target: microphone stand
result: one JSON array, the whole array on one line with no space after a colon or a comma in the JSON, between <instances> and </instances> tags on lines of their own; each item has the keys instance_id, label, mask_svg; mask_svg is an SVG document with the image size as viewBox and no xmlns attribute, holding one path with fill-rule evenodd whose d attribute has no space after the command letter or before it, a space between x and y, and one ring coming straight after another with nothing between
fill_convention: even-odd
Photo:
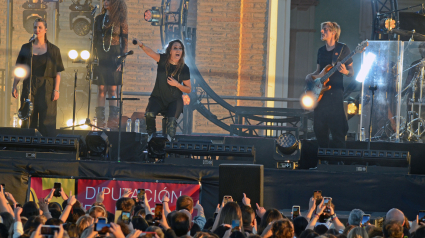
<instances>
[{"instance_id":1,"label":"microphone stand","mask_svg":"<svg viewBox=\"0 0 425 238\"><path fill-rule=\"evenodd\" d=\"M126 100L140 100L140 98L123 98L123 80L125 61L127 56L132 54L127 54L129 55L124 55L117 59L121 61L121 81L120 90L119 94L120 94L119 98L108 98L105 100L119 100L119 127L118 146L118 162L120 162L120 154L121 144L122 122L121 124L122 116L122 109L123 101Z\"/></svg>"}]
</instances>

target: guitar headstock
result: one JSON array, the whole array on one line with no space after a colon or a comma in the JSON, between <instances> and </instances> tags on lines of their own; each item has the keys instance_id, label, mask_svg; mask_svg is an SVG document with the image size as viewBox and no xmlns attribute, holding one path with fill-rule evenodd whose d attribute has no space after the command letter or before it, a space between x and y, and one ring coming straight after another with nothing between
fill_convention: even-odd
<instances>
[{"instance_id":1,"label":"guitar headstock","mask_svg":"<svg viewBox=\"0 0 425 238\"><path fill-rule=\"evenodd\" d=\"M357 49L353 50L356 52L354 53L362 53L366 48L369 44L367 40L366 40L362 42L355 48Z\"/></svg>"}]
</instances>

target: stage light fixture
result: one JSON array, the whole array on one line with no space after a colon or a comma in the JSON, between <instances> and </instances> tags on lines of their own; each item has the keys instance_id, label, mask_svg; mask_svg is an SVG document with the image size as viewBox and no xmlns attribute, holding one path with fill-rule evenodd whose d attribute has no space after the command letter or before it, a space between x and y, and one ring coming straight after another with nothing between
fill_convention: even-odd
<instances>
[{"instance_id":1,"label":"stage light fixture","mask_svg":"<svg viewBox=\"0 0 425 238\"><path fill-rule=\"evenodd\" d=\"M78 56L78 52L75 50L70 50L68 53L68 57L73 60L75 60Z\"/></svg>"},{"instance_id":2,"label":"stage light fixture","mask_svg":"<svg viewBox=\"0 0 425 238\"><path fill-rule=\"evenodd\" d=\"M186 94L184 96L183 94L183 99L184 105L190 105L190 96Z\"/></svg>"},{"instance_id":3,"label":"stage light fixture","mask_svg":"<svg viewBox=\"0 0 425 238\"><path fill-rule=\"evenodd\" d=\"M14 72L13 72L15 77L20 79L24 79L28 77L29 69L28 65L20 64L15 67Z\"/></svg>"},{"instance_id":4,"label":"stage light fixture","mask_svg":"<svg viewBox=\"0 0 425 238\"><path fill-rule=\"evenodd\" d=\"M317 100L313 93L310 91L308 91L301 95L300 102L303 109L308 110L313 110L316 106L316 100Z\"/></svg>"},{"instance_id":5,"label":"stage light fixture","mask_svg":"<svg viewBox=\"0 0 425 238\"><path fill-rule=\"evenodd\" d=\"M46 20L47 16L47 12L44 10L47 9L47 4L43 3L45 2L39 1L30 0L26 2L21 6L25 9L23 12L23 26L25 29L29 34L33 34L34 32L34 21L38 18L42 18Z\"/></svg>"},{"instance_id":6,"label":"stage light fixture","mask_svg":"<svg viewBox=\"0 0 425 238\"><path fill-rule=\"evenodd\" d=\"M73 3L69 6L70 11L69 19L70 29L74 31L74 33L78 35L79 36L84 36L88 34L92 29L94 22L94 16L91 14L95 7L91 4L93 0L85 0L84 4L81 4L79 0L76 1L72 0Z\"/></svg>"},{"instance_id":7,"label":"stage light fixture","mask_svg":"<svg viewBox=\"0 0 425 238\"><path fill-rule=\"evenodd\" d=\"M299 143L296 137L291 133L282 133L276 140L276 146L280 152L286 155L287 155L291 154L297 150Z\"/></svg>"},{"instance_id":8,"label":"stage light fixture","mask_svg":"<svg viewBox=\"0 0 425 238\"><path fill-rule=\"evenodd\" d=\"M163 8L161 7L152 7L152 9L149 9L144 12L144 17L145 21L151 22L151 25L156 26L162 25L163 23Z\"/></svg>"},{"instance_id":9,"label":"stage light fixture","mask_svg":"<svg viewBox=\"0 0 425 238\"><path fill-rule=\"evenodd\" d=\"M91 131L87 134L86 139L86 143L88 151L88 153L92 156L99 156L105 158L107 157L109 150L109 140L107 135L102 131Z\"/></svg>"},{"instance_id":10,"label":"stage light fixture","mask_svg":"<svg viewBox=\"0 0 425 238\"><path fill-rule=\"evenodd\" d=\"M88 125L85 124L85 121L87 120L83 119L81 120L80 120L79 124L81 125L80 128L84 130L88 128Z\"/></svg>"},{"instance_id":11,"label":"stage light fixture","mask_svg":"<svg viewBox=\"0 0 425 238\"><path fill-rule=\"evenodd\" d=\"M384 32L388 32L395 28L396 26L396 21L394 19L390 18L382 18L379 23L380 31Z\"/></svg>"},{"instance_id":12,"label":"stage light fixture","mask_svg":"<svg viewBox=\"0 0 425 238\"><path fill-rule=\"evenodd\" d=\"M83 50L80 54L80 55L83 60L87 60L90 58L90 54L89 51L85 50Z\"/></svg>"},{"instance_id":13,"label":"stage light fixture","mask_svg":"<svg viewBox=\"0 0 425 238\"><path fill-rule=\"evenodd\" d=\"M361 68L356 78L356 81L363 83L371 68L376 58L376 55L370 52L368 52L368 53L364 55L364 59L362 63Z\"/></svg>"}]
</instances>

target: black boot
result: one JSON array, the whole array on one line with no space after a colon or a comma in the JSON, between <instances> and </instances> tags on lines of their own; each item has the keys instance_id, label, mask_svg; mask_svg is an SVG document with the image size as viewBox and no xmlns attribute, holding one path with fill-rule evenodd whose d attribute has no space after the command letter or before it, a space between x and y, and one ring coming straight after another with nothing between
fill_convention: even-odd
<instances>
[{"instance_id":1,"label":"black boot","mask_svg":"<svg viewBox=\"0 0 425 238\"><path fill-rule=\"evenodd\" d=\"M168 117L167 126L167 131L168 139L171 143L171 140L173 140L176 134L177 124L177 119L174 117Z\"/></svg>"},{"instance_id":2,"label":"black boot","mask_svg":"<svg viewBox=\"0 0 425 238\"><path fill-rule=\"evenodd\" d=\"M105 107L96 107L95 109L97 120L97 126L102 128L106 126L105 121Z\"/></svg>"},{"instance_id":3,"label":"black boot","mask_svg":"<svg viewBox=\"0 0 425 238\"><path fill-rule=\"evenodd\" d=\"M112 130L118 130L119 120L118 116L119 114L119 108L115 106L109 106L109 112L108 123L108 127Z\"/></svg>"},{"instance_id":4,"label":"black boot","mask_svg":"<svg viewBox=\"0 0 425 238\"><path fill-rule=\"evenodd\" d=\"M146 128L146 132L147 132L149 136L148 139L148 143L152 138L152 134L156 132L156 115L152 112L146 112L145 115Z\"/></svg>"}]
</instances>

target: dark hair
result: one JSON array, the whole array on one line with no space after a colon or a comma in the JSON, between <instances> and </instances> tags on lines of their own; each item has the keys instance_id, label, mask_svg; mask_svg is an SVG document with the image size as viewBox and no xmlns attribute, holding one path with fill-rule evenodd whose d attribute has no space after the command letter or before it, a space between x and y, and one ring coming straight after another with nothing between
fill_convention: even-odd
<instances>
[{"instance_id":1,"label":"dark hair","mask_svg":"<svg viewBox=\"0 0 425 238\"><path fill-rule=\"evenodd\" d=\"M283 219L283 217L281 213L276 209L270 209L266 211L261 220L261 222L258 228L258 231L260 235L270 222L278 220Z\"/></svg>"},{"instance_id":2,"label":"dark hair","mask_svg":"<svg viewBox=\"0 0 425 238\"><path fill-rule=\"evenodd\" d=\"M205 224L204 227L203 231L208 231L206 230L210 231L214 223L214 218L210 217L212 218L209 218L207 219Z\"/></svg>"},{"instance_id":3,"label":"dark hair","mask_svg":"<svg viewBox=\"0 0 425 238\"><path fill-rule=\"evenodd\" d=\"M77 226L73 223L67 223L63 225L64 230L66 230L70 238L79 238L78 230Z\"/></svg>"},{"instance_id":4,"label":"dark hair","mask_svg":"<svg viewBox=\"0 0 425 238\"><path fill-rule=\"evenodd\" d=\"M51 218L47 220L45 224L46 225L56 225L58 226L64 223L63 221L57 218Z\"/></svg>"},{"instance_id":5,"label":"dark hair","mask_svg":"<svg viewBox=\"0 0 425 238\"><path fill-rule=\"evenodd\" d=\"M251 216L254 215L254 220L255 218L255 213L253 209L249 206L242 205L241 208L242 216L243 226L246 227L250 226L252 222L253 217Z\"/></svg>"},{"instance_id":6,"label":"dark hair","mask_svg":"<svg viewBox=\"0 0 425 238\"><path fill-rule=\"evenodd\" d=\"M80 201L76 200L76 202L71 206L74 208L82 208L82 203L81 205ZM65 200L64 202L63 200L62 206L63 210L67 205L67 200Z\"/></svg>"},{"instance_id":7,"label":"dark hair","mask_svg":"<svg viewBox=\"0 0 425 238\"><path fill-rule=\"evenodd\" d=\"M382 238L383 234L382 228L374 227L373 225L373 229L372 227L368 232L369 237L374 238L372 237L381 236ZM423 237L425 237L424 235Z\"/></svg>"},{"instance_id":8,"label":"dark hair","mask_svg":"<svg viewBox=\"0 0 425 238\"><path fill-rule=\"evenodd\" d=\"M61 212L54 208L50 209L49 210L49 211L52 217L55 218L59 219L61 215Z\"/></svg>"},{"instance_id":9,"label":"dark hair","mask_svg":"<svg viewBox=\"0 0 425 238\"><path fill-rule=\"evenodd\" d=\"M110 21L106 25L107 28L111 27L113 23L115 26L120 25L121 22L125 22L127 19L127 6L125 1L123 0L109 0L110 2L110 6L109 13ZM105 10L103 6L102 8L102 14L106 14L106 8Z\"/></svg>"},{"instance_id":10,"label":"dark hair","mask_svg":"<svg viewBox=\"0 0 425 238\"><path fill-rule=\"evenodd\" d=\"M178 237L185 235L189 232L190 228L190 223L189 218L185 213L181 212L176 212L172 217L170 227L175 233Z\"/></svg>"},{"instance_id":11,"label":"dark hair","mask_svg":"<svg viewBox=\"0 0 425 238\"><path fill-rule=\"evenodd\" d=\"M394 221L388 221L390 222L385 222L383 226L383 231L384 237L389 238L398 238L402 237L403 233L403 228L400 222Z\"/></svg>"},{"instance_id":12,"label":"dark hair","mask_svg":"<svg viewBox=\"0 0 425 238\"><path fill-rule=\"evenodd\" d=\"M33 216L27 219L29 220L25 223L25 224L23 228L25 234L30 235L35 230L36 230L39 225L42 224L44 225L44 221L38 216Z\"/></svg>"},{"instance_id":13,"label":"dark hair","mask_svg":"<svg viewBox=\"0 0 425 238\"><path fill-rule=\"evenodd\" d=\"M135 205L134 199L126 197L122 197L117 200L116 205L117 210L122 210L126 212L131 212L132 209Z\"/></svg>"},{"instance_id":14,"label":"dark hair","mask_svg":"<svg viewBox=\"0 0 425 238\"><path fill-rule=\"evenodd\" d=\"M54 209L60 212L62 212L62 208L59 203L55 202L52 202L48 204L48 208L49 210ZM66 202L65 200L64 202Z\"/></svg>"},{"instance_id":15,"label":"dark hair","mask_svg":"<svg viewBox=\"0 0 425 238\"><path fill-rule=\"evenodd\" d=\"M292 238L294 235L294 230L292 226L290 221L287 219L283 219L285 220L280 220L273 223L272 227L273 237L276 238Z\"/></svg>"},{"instance_id":16,"label":"dark hair","mask_svg":"<svg viewBox=\"0 0 425 238\"><path fill-rule=\"evenodd\" d=\"M193 199L190 196L184 195L178 198L176 202L176 210L178 211L184 209L185 209L190 212L192 212L194 205Z\"/></svg>"},{"instance_id":17,"label":"dark hair","mask_svg":"<svg viewBox=\"0 0 425 238\"><path fill-rule=\"evenodd\" d=\"M319 236L319 234L314 231L310 229L307 229L303 231L299 237L297 235L297 238L314 238Z\"/></svg>"},{"instance_id":18,"label":"dark hair","mask_svg":"<svg viewBox=\"0 0 425 238\"><path fill-rule=\"evenodd\" d=\"M75 208L73 207L70 214L69 215L66 221L69 223L73 223L75 224L80 217L85 215L85 213L83 209L81 208Z\"/></svg>"},{"instance_id":19,"label":"dark hair","mask_svg":"<svg viewBox=\"0 0 425 238\"><path fill-rule=\"evenodd\" d=\"M230 236L230 238L246 238L245 234L239 231L234 231Z\"/></svg>"},{"instance_id":20,"label":"dark hair","mask_svg":"<svg viewBox=\"0 0 425 238\"><path fill-rule=\"evenodd\" d=\"M0 238L8 238L9 234L7 226L4 224L0 223Z\"/></svg>"},{"instance_id":21,"label":"dark hair","mask_svg":"<svg viewBox=\"0 0 425 238\"><path fill-rule=\"evenodd\" d=\"M324 234L328 231L328 227L326 225L320 224L318 226L317 224L314 228L314 231L318 233L319 235L323 235Z\"/></svg>"},{"instance_id":22,"label":"dark hair","mask_svg":"<svg viewBox=\"0 0 425 238\"><path fill-rule=\"evenodd\" d=\"M13 226L14 220L13 216L8 212L1 212L0 215L3 221L3 223L7 228L9 232L10 227Z\"/></svg>"},{"instance_id":23,"label":"dark hair","mask_svg":"<svg viewBox=\"0 0 425 238\"><path fill-rule=\"evenodd\" d=\"M227 202L223 207L221 211L218 223L220 225L224 224L228 224L230 225L232 224L232 220L239 220L241 221L240 223L242 224L242 213L240 208L238 204L234 202Z\"/></svg>"},{"instance_id":24,"label":"dark hair","mask_svg":"<svg viewBox=\"0 0 425 238\"><path fill-rule=\"evenodd\" d=\"M218 235L211 232L197 232L193 238L219 238L219 236Z\"/></svg>"},{"instance_id":25,"label":"dark hair","mask_svg":"<svg viewBox=\"0 0 425 238\"><path fill-rule=\"evenodd\" d=\"M24 216L28 218L28 219L32 216L36 216L40 215L40 212L35 202L31 201L27 202L23 205L23 210L21 216Z\"/></svg>"},{"instance_id":26,"label":"dark hair","mask_svg":"<svg viewBox=\"0 0 425 238\"><path fill-rule=\"evenodd\" d=\"M43 18L37 18L37 20L36 18L34 22L33 26L34 25L39 22L42 22L45 28L47 29L47 23L45 19ZM47 42L47 32L45 35L45 42Z\"/></svg>"},{"instance_id":27,"label":"dark hair","mask_svg":"<svg viewBox=\"0 0 425 238\"><path fill-rule=\"evenodd\" d=\"M421 238L425 237L425 226L422 226L416 230L414 234L412 234L411 238ZM415 222L417 221L412 221Z\"/></svg>"},{"instance_id":28,"label":"dark hair","mask_svg":"<svg viewBox=\"0 0 425 238\"><path fill-rule=\"evenodd\" d=\"M183 68L185 63L184 59L185 55L185 47L182 41L178 39L177 39L169 42L167 47L166 50L166 66L167 75L168 77L168 71L170 64L169 60L171 57L171 51L174 44L174 43L178 43L181 45L182 49L182 54L178 63L173 73L171 73L171 76L174 77L177 75L177 77L179 76L181 71ZM177 79L178 81L178 78Z\"/></svg>"},{"instance_id":29,"label":"dark hair","mask_svg":"<svg viewBox=\"0 0 425 238\"><path fill-rule=\"evenodd\" d=\"M149 225L146 220L141 217L133 217L132 222L134 230L135 229L136 229L144 231L149 227Z\"/></svg>"},{"instance_id":30,"label":"dark hair","mask_svg":"<svg viewBox=\"0 0 425 238\"><path fill-rule=\"evenodd\" d=\"M308 222L305 217L299 216L293 220L294 232L296 237L299 237L303 231L304 231L308 224Z\"/></svg>"}]
</instances>

